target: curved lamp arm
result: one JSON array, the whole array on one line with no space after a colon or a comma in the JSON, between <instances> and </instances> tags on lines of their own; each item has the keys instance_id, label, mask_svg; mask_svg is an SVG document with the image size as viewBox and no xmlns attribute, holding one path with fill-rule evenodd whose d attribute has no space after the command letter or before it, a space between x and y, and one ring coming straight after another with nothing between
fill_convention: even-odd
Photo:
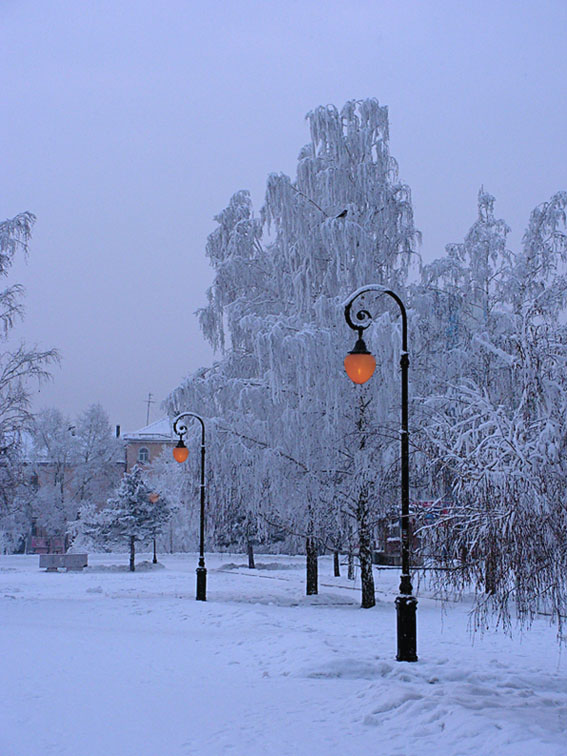
<instances>
[{"instance_id":1,"label":"curved lamp arm","mask_svg":"<svg viewBox=\"0 0 567 756\"><path fill-rule=\"evenodd\" d=\"M186 417L192 417L196 419L200 422L202 430L202 446L205 446L205 424L203 418L196 413L188 412L182 412L175 417L173 421L173 432L182 440L187 433L187 428L186 424L179 422Z\"/></svg>"},{"instance_id":2,"label":"curved lamp arm","mask_svg":"<svg viewBox=\"0 0 567 756\"><path fill-rule=\"evenodd\" d=\"M402 352L407 354L407 316L405 306L397 294L383 285L377 284L368 284L358 289L349 296L342 304L344 308L345 319L347 323L352 330L358 331L359 338L362 338L362 332L371 325L373 318L372 314L366 309L361 309L356 312L356 323L353 322L351 315L351 309L356 299L367 292L374 291L380 294L385 294L391 297L397 304L400 310L402 322Z\"/></svg>"}]
</instances>

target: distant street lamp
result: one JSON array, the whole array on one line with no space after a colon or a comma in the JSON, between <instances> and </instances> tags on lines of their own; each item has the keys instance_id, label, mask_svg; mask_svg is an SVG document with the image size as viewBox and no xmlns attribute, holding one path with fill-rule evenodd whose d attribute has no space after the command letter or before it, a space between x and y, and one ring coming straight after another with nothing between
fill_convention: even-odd
<instances>
[{"instance_id":1,"label":"distant street lamp","mask_svg":"<svg viewBox=\"0 0 567 756\"><path fill-rule=\"evenodd\" d=\"M402 347L400 363L401 369L401 542L402 570L399 594L395 601L397 612L397 660L413 662L418 660L416 652L416 618L417 600L412 594L413 590L410 574L409 503L409 448L408 425L408 374L409 360L407 344L407 317L405 308L399 297L392 291L378 284L370 284L360 288L351 294L343 304L345 319L350 328L358 332L358 338L353 349L344 360L345 370L353 382L361 385L371 378L376 365L375 359L368 350L362 337L364 330L370 326L373 317L367 309L360 309L356 314L356 324L351 318L351 309L355 300L367 292L373 291L390 296L399 305L402 321Z\"/></svg>"},{"instance_id":2,"label":"distant street lamp","mask_svg":"<svg viewBox=\"0 0 567 756\"><path fill-rule=\"evenodd\" d=\"M197 579L196 590L196 600L206 601L206 573L204 550L204 530L205 508L205 425L203 419L197 414L190 412L183 412L176 417L173 422L173 433L179 436L179 441L173 451L173 456L178 463L183 463L188 459L189 452L183 440L187 432L187 426L179 421L186 417L192 417L196 419L200 422L202 431L201 442L201 472L200 495L200 553L198 566L196 570Z\"/></svg>"},{"instance_id":3,"label":"distant street lamp","mask_svg":"<svg viewBox=\"0 0 567 756\"><path fill-rule=\"evenodd\" d=\"M157 548L156 537L154 534L153 539L153 563L157 565ZM159 494L153 491L148 497L149 501L153 504L157 503L159 499Z\"/></svg>"}]
</instances>

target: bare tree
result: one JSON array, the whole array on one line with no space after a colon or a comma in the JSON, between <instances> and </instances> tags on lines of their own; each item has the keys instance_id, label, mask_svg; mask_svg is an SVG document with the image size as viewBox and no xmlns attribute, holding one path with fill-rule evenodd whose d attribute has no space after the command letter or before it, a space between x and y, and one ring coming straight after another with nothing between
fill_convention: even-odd
<instances>
[{"instance_id":1,"label":"bare tree","mask_svg":"<svg viewBox=\"0 0 567 756\"><path fill-rule=\"evenodd\" d=\"M24 492L26 480L23 472L22 443L22 433L30 429L33 418L30 405L33 382L40 383L50 377L49 366L58 360L57 350L40 351L22 344L14 347L9 347L9 337L18 319L23 317L23 287L18 284L12 284L0 292L0 339L5 347L0 352L0 480L0 550L14 548L27 530L26 499ZM27 255L31 231L35 218L32 213L26 212L0 223L0 278L7 277L17 253Z\"/></svg>"}]
</instances>

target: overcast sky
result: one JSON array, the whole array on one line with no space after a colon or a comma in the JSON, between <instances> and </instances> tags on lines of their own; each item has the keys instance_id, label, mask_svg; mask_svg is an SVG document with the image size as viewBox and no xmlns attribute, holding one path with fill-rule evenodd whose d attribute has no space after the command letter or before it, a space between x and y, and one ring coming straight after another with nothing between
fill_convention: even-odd
<instances>
[{"instance_id":1,"label":"overcast sky","mask_svg":"<svg viewBox=\"0 0 567 756\"><path fill-rule=\"evenodd\" d=\"M204 254L206 237L215 227L214 217L238 189L250 189L256 209L260 208L268 172L294 173L299 150L309 137L304 115L318 105L374 97L390 109L391 149L413 194L416 224L423 233L422 255L427 261L441 254L446 243L460 241L476 217L476 195L481 184L497 198L496 212L512 226L511 248L518 246L531 209L567 184L566 136L567 132L567 0L414 0L201 0L0 0L1 151L0 219L28 210L37 215L29 262L17 264L9 281L26 285L26 318L17 335L44 348L58 347L63 363L35 400L35 409L54 405L72 416L98 400L124 432L145 425L147 392L154 394L150 420L160 417L159 403L187 374L215 359L200 334L193 312L202 305L213 276Z\"/></svg>"}]
</instances>

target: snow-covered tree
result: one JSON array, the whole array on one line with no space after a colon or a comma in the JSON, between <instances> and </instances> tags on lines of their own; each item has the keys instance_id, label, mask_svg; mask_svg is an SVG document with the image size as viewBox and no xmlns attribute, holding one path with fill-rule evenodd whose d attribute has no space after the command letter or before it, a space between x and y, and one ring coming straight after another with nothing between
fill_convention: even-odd
<instances>
[{"instance_id":1,"label":"snow-covered tree","mask_svg":"<svg viewBox=\"0 0 567 756\"><path fill-rule=\"evenodd\" d=\"M0 292L0 385L0 550L14 548L29 529L28 495L26 491L27 478L23 466L22 434L29 429L32 421L30 401L33 382L40 383L50 377L49 366L58 360L56 350L39 351L23 344L15 345L10 340L14 327L23 314L23 288L18 284L12 284ZM0 223L0 278L6 278L17 253L27 255L31 232L35 217L28 211Z\"/></svg>"},{"instance_id":2,"label":"snow-covered tree","mask_svg":"<svg viewBox=\"0 0 567 756\"><path fill-rule=\"evenodd\" d=\"M31 447L28 452L28 463L34 473L37 486L33 502L33 511L36 524L54 533L74 533L78 511L86 503L91 502L97 507L106 501L111 491L117 484L123 471L123 454L120 442L114 436L106 413L99 404L93 404L73 421L54 407L40 411L36 416L31 431Z\"/></svg>"},{"instance_id":3,"label":"snow-covered tree","mask_svg":"<svg viewBox=\"0 0 567 756\"><path fill-rule=\"evenodd\" d=\"M37 486L33 504L34 518L36 524L52 533L65 533L69 522L75 520L77 509L75 476L76 448L75 439L72 434L74 426L69 418L56 408L49 408L39 412L35 418L32 430L31 466Z\"/></svg>"},{"instance_id":4,"label":"snow-covered tree","mask_svg":"<svg viewBox=\"0 0 567 756\"><path fill-rule=\"evenodd\" d=\"M208 371L199 371L172 393L166 404L171 414L188 407L214 421L215 434L223 434L222 459L215 458L214 475L224 493L238 488L253 520L266 518L304 537L308 559L308 591L316 591L316 556L327 538L329 498L336 511L345 511L356 523L358 543L370 543L373 519L384 504L376 488L369 491L352 436L360 426L359 393L342 371L343 354L351 347L340 304L352 290L369 281L382 282L399 289L404 283L416 242L409 189L398 181L396 164L388 152L388 111L375 100L347 103L341 111L329 106L308 113L312 141L300 151L296 180L280 174L270 174L260 219L255 218L248 193L238 192L218 217L219 227L209 238L207 253L216 272L208 297L208 305L200 314L201 327L213 346L224 349L222 361ZM388 417L398 396L394 370L387 371L381 399L369 394L368 424ZM393 439L367 434L374 451L363 457L390 466L388 447ZM388 336L376 334L373 349L390 353L397 334L388 322ZM365 561L365 597L373 596L370 549L362 548L359 556ZM338 501L327 495L333 486L337 490ZM270 513L258 510L268 500Z\"/></svg>"},{"instance_id":5,"label":"snow-covered tree","mask_svg":"<svg viewBox=\"0 0 567 756\"><path fill-rule=\"evenodd\" d=\"M171 516L171 509L166 498L155 491L154 487L144 480L142 469L136 465L131 472L125 474L112 497L108 499L107 505L100 510L90 503L81 510L81 536L91 540L96 544L105 548L128 541L130 553L129 567L130 571L135 571L135 551L137 542L147 543L161 533Z\"/></svg>"},{"instance_id":6,"label":"snow-covered tree","mask_svg":"<svg viewBox=\"0 0 567 756\"><path fill-rule=\"evenodd\" d=\"M520 254L512 255L504 250L505 224L496 224L490 212L483 215L483 207L491 210L493 200L480 193L481 217L461 249L469 255L468 264L459 270L460 281L480 280L490 284L486 288L461 285L462 299L457 309L446 281L439 284L439 322L443 321L442 297L448 305L444 313L446 326L459 329L446 351L445 372L424 401L424 447L437 494L442 498L450 497L454 502L443 519L428 530L439 557L443 557L451 569L441 574L441 584L459 586L472 582L478 587L477 620L485 620L492 612L508 626L514 609L525 622L537 611L549 612L560 625L567 608L567 510L565 497L567 428L567 330L565 309L567 304L567 245L566 222L567 193L560 192L533 211ZM501 249L492 259L493 271L486 271L486 246L477 242L485 237L491 250ZM471 314L476 312L476 326L471 324Z\"/></svg>"},{"instance_id":7,"label":"snow-covered tree","mask_svg":"<svg viewBox=\"0 0 567 756\"><path fill-rule=\"evenodd\" d=\"M106 500L109 492L117 483L123 471L123 445L115 436L106 413L100 404L96 403L91 405L76 418L72 431L76 444L76 466L75 471L76 499L79 505L86 501L102 502Z\"/></svg>"},{"instance_id":8,"label":"snow-covered tree","mask_svg":"<svg viewBox=\"0 0 567 756\"><path fill-rule=\"evenodd\" d=\"M148 484L167 501L171 510L171 517L166 528L158 536L158 546L161 551L190 551L197 549L199 534L199 509L196 505L199 495L197 482L199 478L192 456L186 463L180 465L174 460L169 447L146 469Z\"/></svg>"},{"instance_id":9,"label":"snow-covered tree","mask_svg":"<svg viewBox=\"0 0 567 756\"><path fill-rule=\"evenodd\" d=\"M1 451L5 454L11 444L16 444L23 429L28 426L32 416L30 412L30 381L35 380L40 382L51 377L47 367L58 359L55 349L43 352L28 348L23 344L13 349L4 349L0 355L0 438L2 442ZM32 227L35 221L33 214L26 212L0 223L0 277L7 277L17 252L27 256ZM18 284L12 284L0 292L0 338L6 343L18 319L23 317L23 287Z\"/></svg>"},{"instance_id":10,"label":"snow-covered tree","mask_svg":"<svg viewBox=\"0 0 567 756\"><path fill-rule=\"evenodd\" d=\"M413 290L412 305L419 318L414 325L415 341L418 348L413 372L419 381L421 371L431 390L431 380L440 380L445 384L454 383L464 376L479 381L489 382L495 391L501 386L499 372L502 366L494 351L494 347L490 347L509 326L508 312L504 304L506 298L505 291L511 270L512 255L507 246L507 237L510 230L504 221L494 217L494 198L481 187L478 196L478 218L469 231L463 243L447 245L445 257L423 267L421 284Z\"/></svg>"}]
</instances>

